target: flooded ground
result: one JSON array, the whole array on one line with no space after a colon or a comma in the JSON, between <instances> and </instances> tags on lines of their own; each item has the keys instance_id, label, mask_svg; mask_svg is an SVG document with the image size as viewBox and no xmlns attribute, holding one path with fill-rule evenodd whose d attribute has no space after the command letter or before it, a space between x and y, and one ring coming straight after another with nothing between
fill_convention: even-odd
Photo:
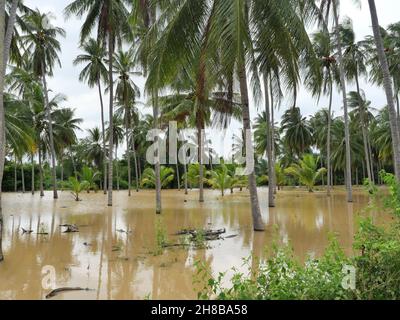
<instances>
[{"instance_id":1,"label":"flooded ground","mask_svg":"<svg viewBox=\"0 0 400 320\"><path fill-rule=\"evenodd\" d=\"M298 191L283 191L278 195L276 208L269 210L267 206L267 189L260 189L260 198L263 215L267 228L265 233L253 233L252 228L248 194L243 192L221 198L218 192L206 191L206 203L198 204L196 190L185 196L183 191L163 191L163 211L162 220L168 232L170 241L177 243L178 239L172 235L183 228L227 228L227 235L237 234L237 237L210 243L211 248L199 250L167 249L162 256L155 256L151 253L155 247L155 229L154 192L144 190L128 199L126 192L114 192L114 208L106 208L106 198L102 193L82 195L83 202L75 202L69 192L63 192L58 200L54 202L49 192L42 200L38 195L4 194L5 235L4 244L5 262L0 264L0 299L43 299L49 291L42 288L42 267L47 266L55 267L57 287L85 287L93 291L69 292L58 295L55 299L195 299L197 294L193 287L193 277L196 272L194 261L202 260L215 272L225 271L233 267L242 268L244 258L262 256L274 241L291 242L296 255L302 260L309 254L321 255L327 245L329 232L336 232L342 245L348 254L352 253L352 241L359 213L368 203L368 197L361 191L355 194L353 204L346 204L344 192L338 192L328 199L324 193L310 193ZM79 233L63 233L62 223L76 224L81 229ZM23 234L21 229L34 230L31 234ZM132 230L131 234L122 232Z\"/></svg>"}]
</instances>

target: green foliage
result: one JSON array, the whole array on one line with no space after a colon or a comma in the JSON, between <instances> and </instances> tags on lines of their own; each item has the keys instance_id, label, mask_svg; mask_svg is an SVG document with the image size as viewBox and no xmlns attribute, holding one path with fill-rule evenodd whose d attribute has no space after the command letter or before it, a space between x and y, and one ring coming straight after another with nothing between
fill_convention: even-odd
<instances>
[{"instance_id":1,"label":"green foliage","mask_svg":"<svg viewBox=\"0 0 400 320\"><path fill-rule=\"evenodd\" d=\"M165 247L168 243L167 232L163 223L161 219L157 219L155 223L156 239L156 246L154 251L154 255L161 255L163 252Z\"/></svg>"},{"instance_id":2,"label":"green foliage","mask_svg":"<svg viewBox=\"0 0 400 320\"><path fill-rule=\"evenodd\" d=\"M163 188L167 188L174 179L174 175L175 173L174 169L163 166L161 166L160 169L160 173L161 187ZM155 188L156 182L156 177L155 172L153 168L146 168L143 173L142 177L141 186L147 188Z\"/></svg>"},{"instance_id":3,"label":"green foliage","mask_svg":"<svg viewBox=\"0 0 400 320\"><path fill-rule=\"evenodd\" d=\"M400 299L400 217L398 213L400 202L399 192L400 184L393 175L382 172L382 177L389 188L390 192L385 201L388 212L394 214L395 222L387 226L376 226L370 218L361 220L359 229L355 237L354 249L360 253L354 257L346 257L336 238L332 238L329 246L323 255L318 260L310 258L302 265L294 258L293 251L288 247L279 248L275 246L272 255L264 261L258 262L256 271L249 262L251 260L245 260L246 274L233 269L234 274L230 280L230 286L222 286L226 273L220 273L216 276L212 275L204 263L196 262L198 272L196 281L204 285L198 296L202 299L216 298L222 300L329 300L346 299L369 300ZM343 283L347 275L346 266L354 266L356 273L355 289L345 289ZM367 191L379 192L367 182ZM373 201L370 209L377 210L377 205Z\"/></svg>"},{"instance_id":4,"label":"green foliage","mask_svg":"<svg viewBox=\"0 0 400 320\"><path fill-rule=\"evenodd\" d=\"M88 182L87 181L83 181L81 182L75 177L70 177L69 180L69 189L70 189L72 194L75 198L76 201L80 201L80 200L79 196L82 191L87 190L88 186Z\"/></svg>"},{"instance_id":5,"label":"green foliage","mask_svg":"<svg viewBox=\"0 0 400 320\"><path fill-rule=\"evenodd\" d=\"M294 164L290 167L285 170L285 173L294 177L298 179L301 184L307 187L310 192L313 192L313 189L316 183L322 176L322 175L326 173L326 169L322 168L318 169L317 159L311 154L305 154L302 160L299 161L299 164Z\"/></svg>"},{"instance_id":6,"label":"green foliage","mask_svg":"<svg viewBox=\"0 0 400 320\"><path fill-rule=\"evenodd\" d=\"M95 171L87 166L84 166L82 170L82 176L81 174L82 181L86 182L85 187L86 185L86 191L88 192L91 190L96 191L98 190L98 186L96 182L98 181L100 176L100 172L96 171Z\"/></svg>"}]
</instances>

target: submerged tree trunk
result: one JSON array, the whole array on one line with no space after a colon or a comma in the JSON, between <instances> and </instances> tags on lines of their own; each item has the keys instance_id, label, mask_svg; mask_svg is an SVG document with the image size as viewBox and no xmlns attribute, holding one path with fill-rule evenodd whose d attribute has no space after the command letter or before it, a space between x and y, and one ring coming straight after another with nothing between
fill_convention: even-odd
<instances>
[{"instance_id":1,"label":"submerged tree trunk","mask_svg":"<svg viewBox=\"0 0 400 320\"><path fill-rule=\"evenodd\" d=\"M99 95L101 110L101 117L102 135L102 139L103 159L103 190L104 194L107 194L107 163L106 142L105 128L104 111L104 106L100 79L99 78L97 82L98 86Z\"/></svg>"},{"instance_id":2,"label":"submerged tree trunk","mask_svg":"<svg viewBox=\"0 0 400 320\"><path fill-rule=\"evenodd\" d=\"M248 176L249 182L249 186L251 206L252 211L253 225L255 231L264 231L265 229L262 219L257 190L256 179L254 171L254 157L251 148L253 148L252 138L251 136L246 139L246 162L247 166L253 167L251 171ZM243 128L247 135L251 128L250 118L249 101L246 72L244 63L241 63L238 72L240 84L240 88L242 104Z\"/></svg>"},{"instance_id":3,"label":"submerged tree trunk","mask_svg":"<svg viewBox=\"0 0 400 320\"><path fill-rule=\"evenodd\" d=\"M46 116L48 123L49 135L49 139L51 158L52 175L53 191L53 197L54 199L58 199L57 187L56 168L56 157L54 144L53 127L51 112L49 104L49 100L48 93L46 78L46 72L44 64L44 62L42 62L42 77L44 93L45 101Z\"/></svg>"},{"instance_id":4,"label":"submerged tree trunk","mask_svg":"<svg viewBox=\"0 0 400 320\"><path fill-rule=\"evenodd\" d=\"M382 69L384 84L385 91L387 99L390 118L390 122L393 150L394 166L397 179L400 180L400 138L399 125L397 119L397 115L393 98L394 95L391 80L389 67L386 55L384 49L382 36L380 32L380 27L375 2L374 0L368 0L370 9L372 23L373 29L380 65Z\"/></svg>"},{"instance_id":5,"label":"submerged tree trunk","mask_svg":"<svg viewBox=\"0 0 400 320\"><path fill-rule=\"evenodd\" d=\"M160 151L158 147L155 156L155 171L156 193L156 214L161 214L162 209L161 198L161 188L160 165ZM158 120L159 115L158 98L158 94L157 90L154 90L153 95L153 109L154 125L154 129L157 131L159 128L159 118ZM158 144L159 140L158 134L157 136L156 134L155 140L155 144Z\"/></svg>"},{"instance_id":6,"label":"submerged tree trunk","mask_svg":"<svg viewBox=\"0 0 400 320\"><path fill-rule=\"evenodd\" d=\"M108 172L108 206L113 206L113 193L112 195L113 187L113 146L114 148L113 133L112 135L114 125L113 120L113 107L114 99L113 76L113 61L114 45L114 41L112 32L111 30L108 37L109 57L108 61L109 65L109 96L110 100L109 105L109 132L111 133L109 136L109 160L108 158L109 163Z\"/></svg>"},{"instance_id":7,"label":"submerged tree trunk","mask_svg":"<svg viewBox=\"0 0 400 320\"><path fill-rule=\"evenodd\" d=\"M275 202L273 182L274 180L273 163L272 146L273 140L271 127L270 106L269 92L270 92L268 85L269 83L268 79L268 75L264 74L264 81L265 101L267 132L267 146L268 168L268 203L269 207L275 207Z\"/></svg>"},{"instance_id":8,"label":"submerged tree trunk","mask_svg":"<svg viewBox=\"0 0 400 320\"><path fill-rule=\"evenodd\" d=\"M335 31L338 49L338 57L341 88L343 99L344 116L345 128L345 137L346 167L345 174L346 178L347 200L349 203L353 202L352 187L351 161L351 154L350 137L349 122L348 109L347 96L345 76L345 71L343 66L343 62L342 43L340 32L339 18L337 10L338 10L337 0L334 0L333 9L334 13L335 25Z\"/></svg>"}]
</instances>

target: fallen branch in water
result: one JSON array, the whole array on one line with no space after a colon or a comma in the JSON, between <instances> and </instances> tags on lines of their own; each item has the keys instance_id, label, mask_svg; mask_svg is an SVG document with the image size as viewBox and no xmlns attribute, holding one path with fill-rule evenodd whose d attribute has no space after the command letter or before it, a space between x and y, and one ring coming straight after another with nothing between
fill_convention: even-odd
<instances>
[{"instance_id":1,"label":"fallen branch in water","mask_svg":"<svg viewBox=\"0 0 400 320\"><path fill-rule=\"evenodd\" d=\"M226 231L225 227L224 229L214 230L194 230L196 229L188 230L186 229L182 230L175 234L175 235L179 236L180 235L189 235L196 236L199 234L203 235L205 237L211 237L218 236L227 232Z\"/></svg>"},{"instance_id":2,"label":"fallen branch in water","mask_svg":"<svg viewBox=\"0 0 400 320\"><path fill-rule=\"evenodd\" d=\"M59 294L64 292L77 291L92 291L92 290L88 288L72 287L65 287L63 288L59 288L51 291L50 293L46 295L46 299L49 299L54 297Z\"/></svg>"},{"instance_id":3,"label":"fallen branch in water","mask_svg":"<svg viewBox=\"0 0 400 320\"><path fill-rule=\"evenodd\" d=\"M60 227L64 227L67 228L65 232L64 230L64 233L74 233L79 232L79 228L75 225L67 224L62 224L64 225L60 225Z\"/></svg>"}]
</instances>

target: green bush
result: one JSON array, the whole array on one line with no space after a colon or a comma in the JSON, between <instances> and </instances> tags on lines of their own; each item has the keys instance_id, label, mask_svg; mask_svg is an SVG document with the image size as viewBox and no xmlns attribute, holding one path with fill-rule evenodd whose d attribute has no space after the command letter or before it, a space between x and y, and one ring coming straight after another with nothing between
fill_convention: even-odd
<instances>
[{"instance_id":1,"label":"green bush","mask_svg":"<svg viewBox=\"0 0 400 320\"><path fill-rule=\"evenodd\" d=\"M228 286L222 286L226 273L220 273L216 278L203 263L196 263L198 270L197 282L203 283L204 287L199 293L199 298L204 299L214 298L224 300L336 300L363 300L400 299L400 184L393 175L382 172L382 177L389 189L389 196L367 183L367 191L373 196L369 210L379 210L393 214L394 223L387 226L376 226L371 219L362 219L355 240L354 247L358 253L355 257L346 257L337 240L333 237L328 248L320 259L308 259L304 264L300 264L295 258L292 250L288 247L281 248L275 247L273 254L270 258L257 264L257 270L251 267L249 260L246 261L247 273L241 273L235 270ZM351 266L355 268L355 288L350 289L341 283L347 279L346 266Z\"/></svg>"}]
</instances>

